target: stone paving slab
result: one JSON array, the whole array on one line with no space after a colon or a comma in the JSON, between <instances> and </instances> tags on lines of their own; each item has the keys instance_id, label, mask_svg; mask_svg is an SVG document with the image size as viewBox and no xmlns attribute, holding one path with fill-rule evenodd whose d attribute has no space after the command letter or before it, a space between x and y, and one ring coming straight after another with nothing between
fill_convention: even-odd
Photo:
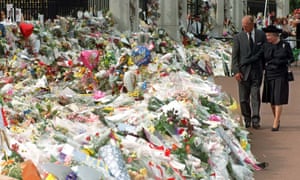
<instances>
[{"instance_id":1,"label":"stone paving slab","mask_svg":"<svg viewBox=\"0 0 300 180\"><path fill-rule=\"evenodd\" d=\"M267 168L263 170L254 172L255 180L283 180L281 179L290 180L299 179L300 171L300 104L300 67L292 67L296 81L290 83L290 89L289 104L283 107L280 130L277 132L272 132L271 130L273 119L271 109L269 104L262 104L261 112L262 126L259 130L257 130L250 128L249 131L250 133L249 138L251 141L251 151L259 162L266 162L269 164ZM222 89L236 99L238 98L237 84L233 77L215 77L215 83L222 86Z\"/></svg>"}]
</instances>

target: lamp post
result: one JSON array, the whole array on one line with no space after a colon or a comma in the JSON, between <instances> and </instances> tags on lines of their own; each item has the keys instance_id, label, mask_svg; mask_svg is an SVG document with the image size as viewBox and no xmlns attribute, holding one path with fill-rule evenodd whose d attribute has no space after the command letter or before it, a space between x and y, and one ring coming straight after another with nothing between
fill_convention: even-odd
<instances>
[{"instance_id":1,"label":"lamp post","mask_svg":"<svg viewBox=\"0 0 300 180\"><path fill-rule=\"evenodd\" d=\"M265 1L264 14L264 27L266 24L266 16L268 3L268 0Z\"/></svg>"}]
</instances>

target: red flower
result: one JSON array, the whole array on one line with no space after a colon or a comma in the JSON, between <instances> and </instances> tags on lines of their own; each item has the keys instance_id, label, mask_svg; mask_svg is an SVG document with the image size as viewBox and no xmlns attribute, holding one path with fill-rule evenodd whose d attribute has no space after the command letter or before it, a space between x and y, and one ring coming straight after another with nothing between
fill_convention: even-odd
<instances>
[{"instance_id":1,"label":"red flower","mask_svg":"<svg viewBox=\"0 0 300 180\"><path fill-rule=\"evenodd\" d=\"M41 66L47 65L44 63L45 62L40 61L37 63Z\"/></svg>"},{"instance_id":2,"label":"red flower","mask_svg":"<svg viewBox=\"0 0 300 180\"><path fill-rule=\"evenodd\" d=\"M188 120L185 118L181 120L181 124L185 126L189 125L188 124Z\"/></svg>"},{"instance_id":3,"label":"red flower","mask_svg":"<svg viewBox=\"0 0 300 180\"><path fill-rule=\"evenodd\" d=\"M171 152L171 150L169 148L165 150L165 156L168 156L166 157L170 156Z\"/></svg>"},{"instance_id":4,"label":"red flower","mask_svg":"<svg viewBox=\"0 0 300 180\"><path fill-rule=\"evenodd\" d=\"M94 135L98 137L99 137L100 133L98 132Z\"/></svg>"},{"instance_id":5,"label":"red flower","mask_svg":"<svg viewBox=\"0 0 300 180\"><path fill-rule=\"evenodd\" d=\"M167 72L162 72L161 74L160 72L160 77L165 77L169 75Z\"/></svg>"},{"instance_id":6,"label":"red flower","mask_svg":"<svg viewBox=\"0 0 300 180\"><path fill-rule=\"evenodd\" d=\"M178 130L178 134L180 135L186 130L183 128L179 128Z\"/></svg>"},{"instance_id":7,"label":"red flower","mask_svg":"<svg viewBox=\"0 0 300 180\"><path fill-rule=\"evenodd\" d=\"M73 61L72 60L68 60L67 64L68 62L68 66L73 66Z\"/></svg>"},{"instance_id":8,"label":"red flower","mask_svg":"<svg viewBox=\"0 0 300 180\"><path fill-rule=\"evenodd\" d=\"M89 137L88 135L86 138L87 141L90 141L91 139L90 135Z\"/></svg>"},{"instance_id":9,"label":"red flower","mask_svg":"<svg viewBox=\"0 0 300 180\"><path fill-rule=\"evenodd\" d=\"M13 143L11 148L12 150L13 151L17 152L19 148L19 145L15 143L14 145Z\"/></svg>"},{"instance_id":10,"label":"red flower","mask_svg":"<svg viewBox=\"0 0 300 180\"><path fill-rule=\"evenodd\" d=\"M127 163L132 163L133 162L133 158L132 157L128 157L127 159Z\"/></svg>"}]
</instances>

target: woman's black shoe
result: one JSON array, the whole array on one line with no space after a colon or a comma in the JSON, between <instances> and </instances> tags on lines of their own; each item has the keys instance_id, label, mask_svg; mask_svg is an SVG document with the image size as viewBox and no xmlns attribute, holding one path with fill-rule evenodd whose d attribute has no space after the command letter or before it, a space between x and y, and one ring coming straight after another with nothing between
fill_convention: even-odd
<instances>
[{"instance_id":1,"label":"woman's black shoe","mask_svg":"<svg viewBox=\"0 0 300 180\"><path fill-rule=\"evenodd\" d=\"M270 129L272 130L270 131L279 131L279 125L278 127Z\"/></svg>"},{"instance_id":2,"label":"woman's black shoe","mask_svg":"<svg viewBox=\"0 0 300 180\"><path fill-rule=\"evenodd\" d=\"M266 162L260 162L262 163L257 163L256 165L263 169L264 169L270 165Z\"/></svg>"},{"instance_id":3,"label":"woman's black shoe","mask_svg":"<svg viewBox=\"0 0 300 180\"><path fill-rule=\"evenodd\" d=\"M271 131L279 131L280 126L280 122L279 120L278 126L276 128L272 127Z\"/></svg>"}]
</instances>

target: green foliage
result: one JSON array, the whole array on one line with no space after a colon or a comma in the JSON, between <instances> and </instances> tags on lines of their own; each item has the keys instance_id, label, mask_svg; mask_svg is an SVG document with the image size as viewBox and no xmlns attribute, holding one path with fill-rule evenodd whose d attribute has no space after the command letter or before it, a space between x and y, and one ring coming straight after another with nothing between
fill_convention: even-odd
<instances>
[{"instance_id":1,"label":"green foliage","mask_svg":"<svg viewBox=\"0 0 300 180\"><path fill-rule=\"evenodd\" d=\"M151 96L153 97L150 97L148 104L148 110L151 111L156 111L164 105L164 102L157 98L157 97Z\"/></svg>"},{"instance_id":2,"label":"green foliage","mask_svg":"<svg viewBox=\"0 0 300 180\"><path fill-rule=\"evenodd\" d=\"M209 101L208 97L200 96L199 98L201 102L202 105L206 107L208 107L208 112L211 114L216 114L221 113L222 110L220 106L217 104L211 101Z\"/></svg>"}]
</instances>

